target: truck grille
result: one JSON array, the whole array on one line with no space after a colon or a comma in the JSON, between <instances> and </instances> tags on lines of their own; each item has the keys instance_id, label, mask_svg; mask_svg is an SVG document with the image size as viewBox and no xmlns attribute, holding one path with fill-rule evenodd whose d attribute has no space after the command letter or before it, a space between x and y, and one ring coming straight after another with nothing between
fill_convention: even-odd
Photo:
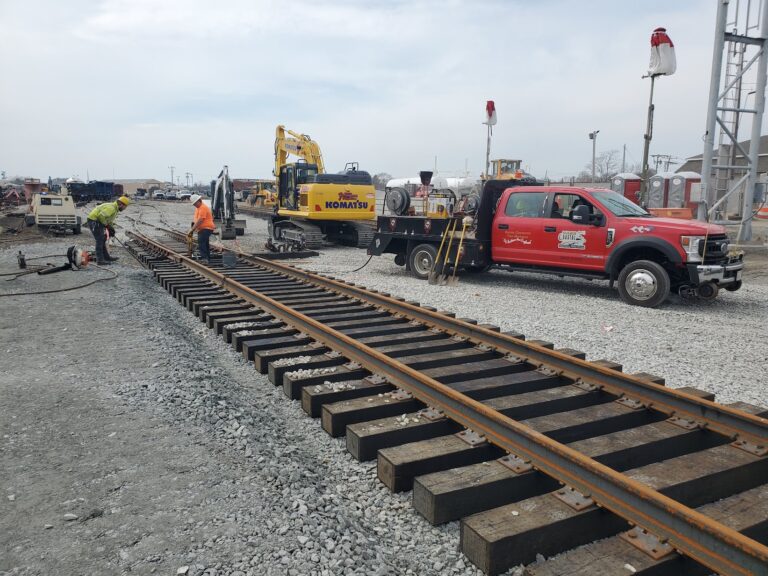
<instances>
[{"instance_id":1,"label":"truck grille","mask_svg":"<svg viewBox=\"0 0 768 576\"><path fill-rule=\"evenodd\" d=\"M73 226L77 224L77 216L45 215L37 215L37 225L62 225Z\"/></svg>"},{"instance_id":2,"label":"truck grille","mask_svg":"<svg viewBox=\"0 0 768 576\"><path fill-rule=\"evenodd\" d=\"M730 242L728 236L723 234L707 236L706 242L699 242L699 254L705 258L705 261L718 260L726 256L729 252Z\"/></svg>"}]
</instances>

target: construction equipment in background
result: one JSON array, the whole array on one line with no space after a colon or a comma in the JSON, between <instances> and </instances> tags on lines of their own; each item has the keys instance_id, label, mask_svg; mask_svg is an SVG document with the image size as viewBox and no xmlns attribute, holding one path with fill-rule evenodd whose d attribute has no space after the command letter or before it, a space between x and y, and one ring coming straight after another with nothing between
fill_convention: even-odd
<instances>
[{"instance_id":1,"label":"construction equipment in background","mask_svg":"<svg viewBox=\"0 0 768 576\"><path fill-rule=\"evenodd\" d=\"M251 206L258 208L274 208L277 203L277 193L274 180L258 180L251 188L247 198L247 203Z\"/></svg>"},{"instance_id":2,"label":"construction equipment in background","mask_svg":"<svg viewBox=\"0 0 768 576\"><path fill-rule=\"evenodd\" d=\"M58 194L33 193L30 208L31 213L25 217L25 224L30 225L36 225L40 228L45 228L51 232L65 233L67 230L71 230L73 234L77 235L81 233L82 218L76 213L75 203L72 196L66 193Z\"/></svg>"},{"instance_id":3,"label":"construction equipment in background","mask_svg":"<svg viewBox=\"0 0 768 576\"><path fill-rule=\"evenodd\" d=\"M275 174L277 181L277 213L270 219L268 248L277 251L289 251L307 248L318 248L326 241L365 248L373 238L375 214L375 191L370 174L359 170L357 163L348 163L343 172L336 174L326 173L319 145L307 135L294 132L280 125L276 128L275 151ZM287 162L290 155L298 156L300 160L294 163Z\"/></svg>"},{"instance_id":4,"label":"construction equipment in background","mask_svg":"<svg viewBox=\"0 0 768 576\"><path fill-rule=\"evenodd\" d=\"M225 165L214 184L211 205L214 220L220 222L221 234L221 240L228 240L235 239L235 237L243 235L245 230L245 220L236 220L235 194L231 179L229 177L228 170L228 166Z\"/></svg>"},{"instance_id":5,"label":"construction equipment in background","mask_svg":"<svg viewBox=\"0 0 768 576\"><path fill-rule=\"evenodd\" d=\"M521 167L522 160L514 159L497 159L490 161L491 165L491 172L486 179L506 180L509 179L521 179L525 175Z\"/></svg>"}]
</instances>

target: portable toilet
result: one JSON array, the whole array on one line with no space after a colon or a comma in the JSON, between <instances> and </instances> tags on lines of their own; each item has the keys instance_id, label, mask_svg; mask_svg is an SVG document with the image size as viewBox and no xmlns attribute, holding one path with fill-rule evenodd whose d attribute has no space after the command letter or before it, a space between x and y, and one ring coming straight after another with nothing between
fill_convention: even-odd
<instances>
[{"instance_id":1,"label":"portable toilet","mask_svg":"<svg viewBox=\"0 0 768 576\"><path fill-rule=\"evenodd\" d=\"M673 174L669 181L667 207L672 208L691 208L695 212L698 205L702 200L701 195L701 175L694 172L685 171Z\"/></svg>"},{"instance_id":2,"label":"portable toilet","mask_svg":"<svg viewBox=\"0 0 768 576\"><path fill-rule=\"evenodd\" d=\"M649 178L648 193L648 199L647 208L666 208L668 205L669 181L675 174L671 172L661 172Z\"/></svg>"},{"instance_id":3,"label":"portable toilet","mask_svg":"<svg viewBox=\"0 0 768 576\"><path fill-rule=\"evenodd\" d=\"M634 203L639 204L639 195L642 179L634 173L619 173L614 176L611 182L611 190L623 195L626 198Z\"/></svg>"}]
</instances>

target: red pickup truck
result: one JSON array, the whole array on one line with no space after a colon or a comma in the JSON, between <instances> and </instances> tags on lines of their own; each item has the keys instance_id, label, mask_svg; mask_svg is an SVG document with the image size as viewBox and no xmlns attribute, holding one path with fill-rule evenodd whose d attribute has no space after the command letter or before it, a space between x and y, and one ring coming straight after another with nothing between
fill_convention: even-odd
<instances>
[{"instance_id":1,"label":"red pickup truck","mask_svg":"<svg viewBox=\"0 0 768 576\"><path fill-rule=\"evenodd\" d=\"M697 221L655 217L622 196L610 190L567 187L541 186L532 177L516 181L487 181L468 220L467 213L454 213L451 218L431 218L420 216L379 216L374 238L368 250L369 254L394 253L396 263L403 265L419 278L425 278L444 262L470 272L484 271L493 266L504 268L610 280L611 287L616 284L624 302L653 308L665 301L672 290L684 297L715 298L721 288L734 292L741 287L742 255L729 255L729 240L723 227ZM437 256L445 231L453 227L453 219L459 219L454 230L445 235L449 238L437 263ZM459 252L462 225L466 225L465 236Z\"/></svg>"}]
</instances>

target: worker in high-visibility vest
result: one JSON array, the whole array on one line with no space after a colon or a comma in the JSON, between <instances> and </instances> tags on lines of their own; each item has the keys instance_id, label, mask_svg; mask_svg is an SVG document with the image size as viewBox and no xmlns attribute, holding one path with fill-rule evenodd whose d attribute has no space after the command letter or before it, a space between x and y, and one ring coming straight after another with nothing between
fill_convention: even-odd
<instances>
[{"instance_id":1,"label":"worker in high-visibility vest","mask_svg":"<svg viewBox=\"0 0 768 576\"><path fill-rule=\"evenodd\" d=\"M107 265L115 261L119 258L110 256L106 247L107 231L111 237L115 235L115 231L113 225L119 213L125 209L130 203L129 197L122 196L115 201L99 204L87 215L87 223L96 241L96 252L97 264L103 265Z\"/></svg>"},{"instance_id":2,"label":"worker in high-visibility vest","mask_svg":"<svg viewBox=\"0 0 768 576\"><path fill-rule=\"evenodd\" d=\"M204 203L201 196L195 193L190 197L190 201L195 208L194 220L188 235L190 238L197 230L198 238L198 246L200 258L205 264L209 263L210 257L210 237L215 228L211 207Z\"/></svg>"}]
</instances>

